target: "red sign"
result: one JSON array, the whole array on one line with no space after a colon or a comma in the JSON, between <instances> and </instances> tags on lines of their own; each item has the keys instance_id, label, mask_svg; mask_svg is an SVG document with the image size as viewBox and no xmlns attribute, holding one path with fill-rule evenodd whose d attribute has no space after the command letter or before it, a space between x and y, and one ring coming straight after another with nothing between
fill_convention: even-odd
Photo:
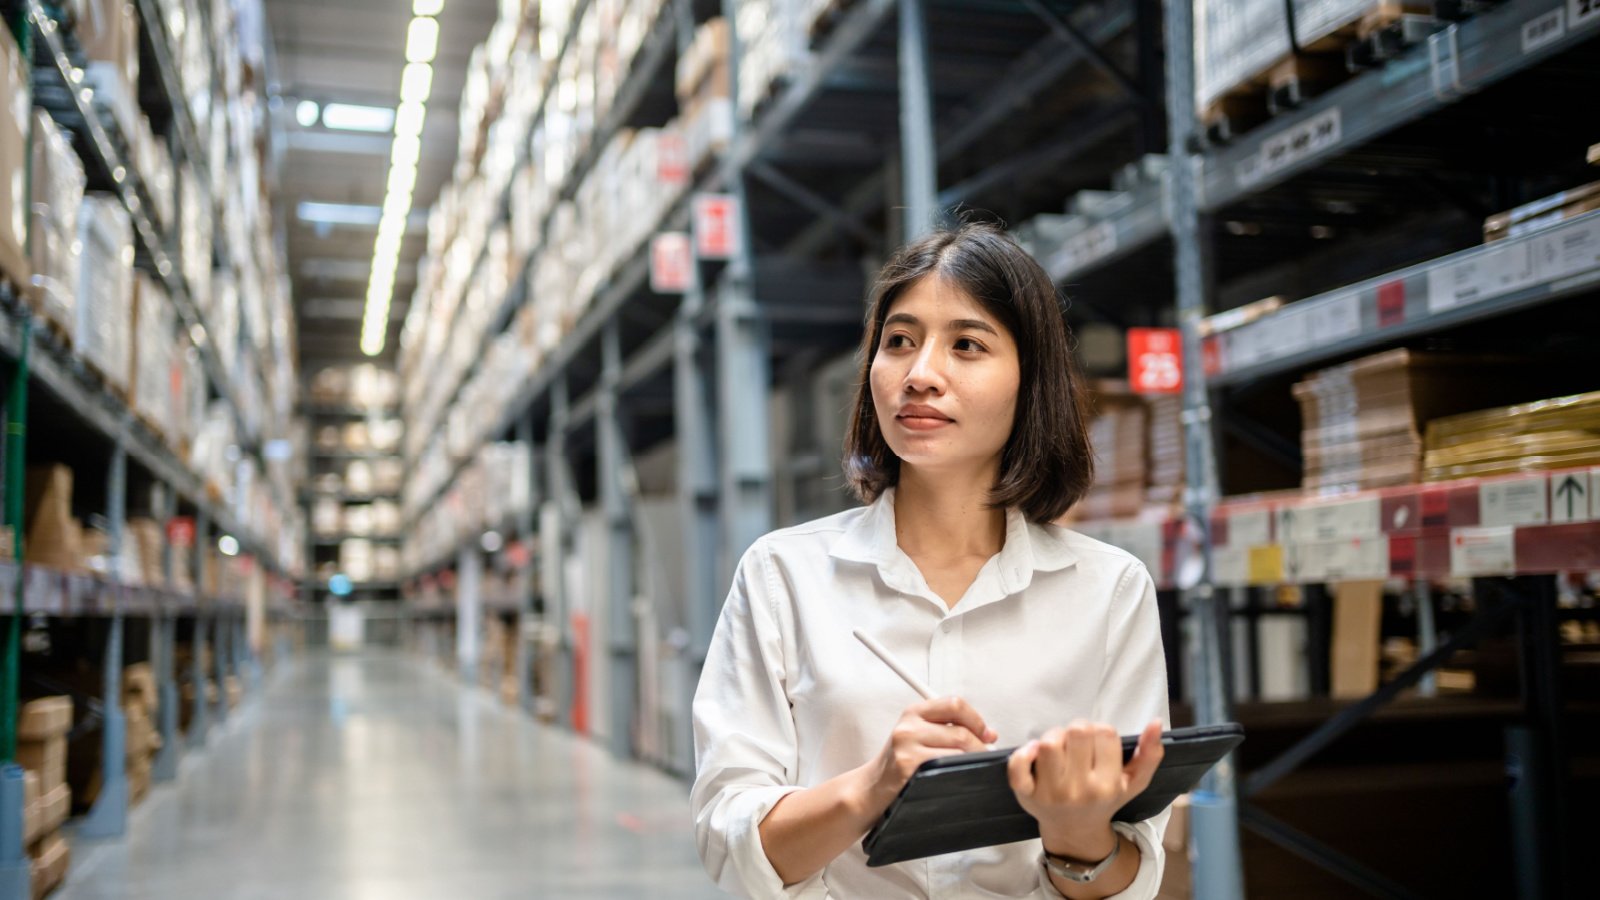
<instances>
[{"instance_id":1,"label":"red sign","mask_svg":"<svg viewBox=\"0 0 1600 900\"><path fill-rule=\"evenodd\" d=\"M1131 328L1128 332L1128 349L1129 381L1134 392L1142 394L1168 394L1180 392L1182 387L1182 361L1180 333L1178 329L1164 328Z\"/></svg>"},{"instance_id":2,"label":"red sign","mask_svg":"<svg viewBox=\"0 0 1600 900\"><path fill-rule=\"evenodd\" d=\"M689 236L680 232L658 234L651 241L650 290L657 294L682 293L688 290L690 283L692 260Z\"/></svg>"},{"instance_id":3,"label":"red sign","mask_svg":"<svg viewBox=\"0 0 1600 900\"><path fill-rule=\"evenodd\" d=\"M1380 285L1377 292L1378 320L1380 327L1388 327L1404 323L1406 317L1405 303L1406 297L1404 280L1397 280Z\"/></svg>"},{"instance_id":4,"label":"red sign","mask_svg":"<svg viewBox=\"0 0 1600 900\"><path fill-rule=\"evenodd\" d=\"M664 186L683 186L688 184L690 176L688 151L686 142L682 134L675 130L666 130L659 133L657 140L657 179Z\"/></svg>"},{"instance_id":5,"label":"red sign","mask_svg":"<svg viewBox=\"0 0 1600 900\"><path fill-rule=\"evenodd\" d=\"M735 196L723 194L702 194L694 197L692 218L696 254L700 259L717 260L731 259L739 250L739 213Z\"/></svg>"},{"instance_id":6,"label":"red sign","mask_svg":"<svg viewBox=\"0 0 1600 900\"><path fill-rule=\"evenodd\" d=\"M194 519L188 517L175 517L168 520L166 527L167 540L173 547L194 547L196 532Z\"/></svg>"}]
</instances>

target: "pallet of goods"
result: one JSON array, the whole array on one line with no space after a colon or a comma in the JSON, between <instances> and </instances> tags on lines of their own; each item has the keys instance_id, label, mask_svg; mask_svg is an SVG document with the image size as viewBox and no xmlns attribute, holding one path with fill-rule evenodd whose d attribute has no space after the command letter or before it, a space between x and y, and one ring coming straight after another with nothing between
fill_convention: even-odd
<instances>
[{"instance_id":1,"label":"pallet of goods","mask_svg":"<svg viewBox=\"0 0 1600 900\"><path fill-rule=\"evenodd\" d=\"M125 667L122 682L122 706L126 723L126 764L129 804L136 804L146 796L150 788L154 759L164 744L156 725L159 705L156 681L153 670L147 662Z\"/></svg>"},{"instance_id":2,"label":"pallet of goods","mask_svg":"<svg viewBox=\"0 0 1600 900\"><path fill-rule=\"evenodd\" d=\"M1600 391L1473 412L1432 420L1426 427L1424 477L1428 481L1437 481L1600 465Z\"/></svg>"},{"instance_id":3,"label":"pallet of goods","mask_svg":"<svg viewBox=\"0 0 1600 900\"><path fill-rule=\"evenodd\" d=\"M31 100L29 69L9 29L0 29L5 34L0 34L0 88L11 101L0 114L0 171L19 174L25 171ZM27 285L31 274L25 252L26 242L25 226L27 218L25 210L29 200L22 189L25 183L21 178L0 178L0 278L19 288Z\"/></svg>"},{"instance_id":4,"label":"pallet of goods","mask_svg":"<svg viewBox=\"0 0 1600 900\"><path fill-rule=\"evenodd\" d=\"M77 327L77 304L81 249L78 239L78 221L84 198L85 172L70 139L46 112L35 111L33 118L32 174L30 224L32 237L30 299L41 320L70 346Z\"/></svg>"},{"instance_id":5,"label":"pallet of goods","mask_svg":"<svg viewBox=\"0 0 1600 900\"><path fill-rule=\"evenodd\" d=\"M65 878L71 852L60 831L71 810L72 796L67 780L67 736L73 722L73 703L67 696L38 698L23 704L18 715L16 762L25 769L24 843L32 861L33 897L40 898L54 890Z\"/></svg>"}]
</instances>

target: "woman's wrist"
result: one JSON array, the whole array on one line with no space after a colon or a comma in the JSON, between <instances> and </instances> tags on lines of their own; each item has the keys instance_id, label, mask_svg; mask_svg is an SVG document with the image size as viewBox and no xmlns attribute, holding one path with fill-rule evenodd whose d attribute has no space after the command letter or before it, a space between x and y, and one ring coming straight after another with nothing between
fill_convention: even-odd
<instances>
[{"instance_id":1,"label":"woman's wrist","mask_svg":"<svg viewBox=\"0 0 1600 900\"><path fill-rule=\"evenodd\" d=\"M1111 855L1121 838L1109 823L1096 827L1054 827L1041 823L1041 837L1043 848L1048 854L1064 857L1078 862L1095 863Z\"/></svg>"}]
</instances>

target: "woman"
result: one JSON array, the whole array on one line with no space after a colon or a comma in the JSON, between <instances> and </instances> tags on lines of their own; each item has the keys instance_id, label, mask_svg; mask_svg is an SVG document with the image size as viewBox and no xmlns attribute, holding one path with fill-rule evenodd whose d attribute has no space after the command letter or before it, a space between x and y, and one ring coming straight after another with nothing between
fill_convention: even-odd
<instances>
[{"instance_id":1,"label":"woman","mask_svg":"<svg viewBox=\"0 0 1600 900\"><path fill-rule=\"evenodd\" d=\"M929 236L901 250L879 275L863 340L861 377L845 447L846 478L867 506L765 536L746 552L720 618L693 704L698 773L691 795L699 850L708 871L724 890L753 897L915 898L928 897L1153 897L1160 882L1165 814L1134 826L1110 822L1115 810L1145 787L1159 762L1167 688L1153 584L1143 565L1127 553L1053 525L1093 481L1084 390L1072 359L1063 311L1045 271L1007 236L989 225L969 225ZM1042 838L869 869L859 843L921 762L935 757L979 750L994 742L1021 746L1010 761L1009 778L1022 806L1039 820ZM943 697L925 702L851 635L861 627ZM1118 734L1142 732L1135 758L1124 767Z\"/></svg>"}]
</instances>

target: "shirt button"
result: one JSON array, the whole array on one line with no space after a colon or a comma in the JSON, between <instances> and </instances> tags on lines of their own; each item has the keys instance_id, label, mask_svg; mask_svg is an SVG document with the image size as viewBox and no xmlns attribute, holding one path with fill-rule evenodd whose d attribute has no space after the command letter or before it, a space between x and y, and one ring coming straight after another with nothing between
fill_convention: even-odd
<instances>
[{"instance_id":1,"label":"shirt button","mask_svg":"<svg viewBox=\"0 0 1600 900\"><path fill-rule=\"evenodd\" d=\"M948 634L954 629L954 622L947 619L941 623L940 630L944 633Z\"/></svg>"}]
</instances>

